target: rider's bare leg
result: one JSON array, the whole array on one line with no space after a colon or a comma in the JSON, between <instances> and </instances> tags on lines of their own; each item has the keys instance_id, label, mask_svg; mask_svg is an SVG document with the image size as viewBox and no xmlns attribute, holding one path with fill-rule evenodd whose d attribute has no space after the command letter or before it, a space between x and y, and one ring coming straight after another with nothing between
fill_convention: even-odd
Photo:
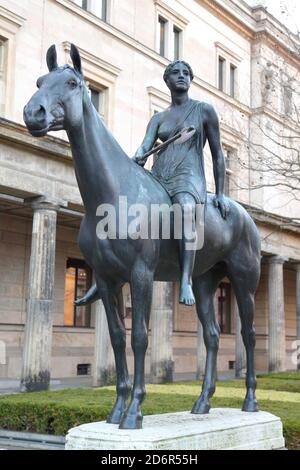
<instances>
[{"instance_id":1,"label":"rider's bare leg","mask_svg":"<svg viewBox=\"0 0 300 470\"><path fill-rule=\"evenodd\" d=\"M188 193L181 192L175 195L172 202L180 205L182 209L182 238L179 242L179 246L181 270L181 282L180 287L179 302L187 305L191 305L195 304L195 300L192 288L192 275L194 266L195 258L197 238L195 227L196 203L194 197Z\"/></svg>"}]
</instances>

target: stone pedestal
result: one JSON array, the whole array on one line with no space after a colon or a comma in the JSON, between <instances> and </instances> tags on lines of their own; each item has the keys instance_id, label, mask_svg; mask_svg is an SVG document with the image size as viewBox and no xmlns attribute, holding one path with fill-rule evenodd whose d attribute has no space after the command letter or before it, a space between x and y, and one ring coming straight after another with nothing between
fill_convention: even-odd
<instances>
[{"instance_id":1,"label":"stone pedestal","mask_svg":"<svg viewBox=\"0 0 300 470\"><path fill-rule=\"evenodd\" d=\"M159 415L145 416L142 430L120 430L117 425L108 424L104 422L85 424L71 429L66 437L66 450L73 450L214 450L264 450L284 448L284 441L282 433L282 424L279 418L269 413L264 412L250 413L243 412L237 409L213 409L208 415L195 415L188 412L171 413Z\"/></svg>"},{"instance_id":2,"label":"stone pedestal","mask_svg":"<svg viewBox=\"0 0 300 470\"><path fill-rule=\"evenodd\" d=\"M41 197L28 201L34 210L33 220L30 264L27 301L26 308L26 318L21 383L21 391L30 391L47 390L50 382L50 372L52 337L52 319L55 260L56 234L56 224L57 214L60 204L55 201L51 201L43 197Z\"/></svg>"},{"instance_id":3,"label":"stone pedestal","mask_svg":"<svg viewBox=\"0 0 300 470\"><path fill-rule=\"evenodd\" d=\"M167 383L173 381L173 371L174 367L172 347L173 319L173 282L154 282L152 307L151 316L151 341L151 383Z\"/></svg>"}]
</instances>

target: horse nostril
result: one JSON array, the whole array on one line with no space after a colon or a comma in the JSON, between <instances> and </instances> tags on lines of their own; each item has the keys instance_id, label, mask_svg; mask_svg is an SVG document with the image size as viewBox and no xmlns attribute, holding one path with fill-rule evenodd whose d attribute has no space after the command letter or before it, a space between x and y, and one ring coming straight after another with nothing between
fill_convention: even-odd
<instances>
[{"instance_id":1,"label":"horse nostril","mask_svg":"<svg viewBox=\"0 0 300 470\"><path fill-rule=\"evenodd\" d=\"M39 121L40 121L44 120L46 115L46 111L44 107L41 105L40 105L35 109L33 111L33 116Z\"/></svg>"}]
</instances>

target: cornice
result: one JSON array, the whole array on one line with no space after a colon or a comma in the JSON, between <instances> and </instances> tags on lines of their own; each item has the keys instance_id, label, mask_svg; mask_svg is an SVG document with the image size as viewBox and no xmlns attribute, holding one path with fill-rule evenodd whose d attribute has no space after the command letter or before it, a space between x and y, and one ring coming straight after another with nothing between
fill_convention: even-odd
<instances>
[{"instance_id":1,"label":"cornice","mask_svg":"<svg viewBox=\"0 0 300 470\"><path fill-rule=\"evenodd\" d=\"M231 106L241 112L245 114L250 116L251 115L251 111L250 107L233 98L225 93L221 91L214 86L203 80L198 77L194 77L194 79L192 83L196 86L201 88L205 90L210 94L218 98L227 104Z\"/></svg>"},{"instance_id":2,"label":"cornice","mask_svg":"<svg viewBox=\"0 0 300 470\"><path fill-rule=\"evenodd\" d=\"M273 213L267 212L263 210L245 203L240 203L251 215L254 220L259 223L267 225L271 225L277 227L281 230L285 232L291 232L295 233L300 234L300 223L298 223L292 219L277 215Z\"/></svg>"},{"instance_id":3,"label":"cornice","mask_svg":"<svg viewBox=\"0 0 300 470\"><path fill-rule=\"evenodd\" d=\"M208 9L216 16L243 36L247 38L250 42L257 41L261 39L268 39L274 48L275 45L277 53L279 48L280 53L291 58L299 67L300 57L299 53L300 45L299 39L263 7L259 6L252 8L241 0L195 0L201 5Z\"/></svg>"},{"instance_id":4,"label":"cornice","mask_svg":"<svg viewBox=\"0 0 300 470\"><path fill-rule=\"evenodd\" d=\"M171 98L170 95L166 93L155 87L151 86L147 86L147 91L150 96L158 98L168 104L172 103L171 102Z\"/></svg>"},{"instance_id":5,"label":"cornice","mask_svg":"<svg viewBox=\"0 0 300 470\"><path fill-rule=\"evenodd\" d=\"M222 0L196 0L200 5L205 7L209 10L216 16L224 22L230 27L236 31L248 40L251 41L253 37L253 32L255 21L251 14L247 15L238 9L237 5L233 5L233 1L229 6L226 1Z\"/></svg>"},{"instance_id":6,"label":"cornice","mask_svg":"<svg viewBox=\"0 0 300 470\"><path fill-rule=\"evenodd\" d=\"M121 42L145 55L153 60L158 63L164 66L168 65L169 61L163 57L162 57L152 49L135 40L135 39L119 30L110 24L103 21L91 13L84 10L79 6L70 0L51 0L59 4L63 7L76 14L77 14L87 21Z\"/></svg>"},{"instance_id":7,"label":"cornice","mask_svg":"<svg viewBox=\"0 0 300 470\"><path fill-rule=\"evenodd\" d=\"M219 42L215 42L215 47L220 50L224 52L229 56L235 59L235 61L240 62L242 61L242 57L241 57L232 51L221 43Z\"/></svg>"},{"instance_id":8,"label":"cornice","mask_svg":"<svg viewBox=\"0 0 300 470\"><path fill-rule=\"evenodd\" d=\"M189 21L183 16L173 9L168 5L161 0L153 0L154 4L162 14L163 15L165 14L167 17L171 19L174 23L183 28L184 28L188 25Z\"/></svg>"},{"instance_id":9,"label":"cornice","mask_svg":"<svg viewBox=\"0 0 300 470\"><path fill-rule=\"evenodd\" d=\"M300 56L299 52L300 50L300 43L299 46L299 51L297 52L292 50L285 44L281 42L266 30L262 30L255 33L252 41L252 45L259 43L265 43L269 47L274 50L276 54L280 53L289 63L295 67L299 68Z\"/></svg>"},{"instance_id":10,"label":"cornice","mask_svg":"<svg viewBox=\"0 0 300 470\"><path fill-rule=\"evenodd\" d=\"M20 124L0 117L0 143L2 142L12 144L16 146L21 146L23 150L26 150L37 153L44 157L49 157L63 160L66 162L72 162L71 150L69 143L56 137L48 136L38 139L30 135L26 127Z\"/></svg>"},{"instance_id":11,"label":"cornice","mask_svg":"<svg viewBox=\"0 0 300 470\"><path fill-rule=\"evenodd\" d=\"M10 11L5 8L1 6L0 7L0 20L1 24L4 23L5 29L9 32L15 35L20 26L21 28L26 20L27 19L19 15L14 12Z\"/></svg>"},{"instance_id":12,"label":"cornice","mask_svg":"<svg viewBox=\"0 0 300 470\"><path fill-rule=\"evenodd\" d=\"M118 77L122 70L122 69L103 60L94 55L79 47L78 47L81 57L82 58L84 63L91 64L97 67L110 74L113 80L114 80ZM71 44L70 42L66 41L62 42L63 48L66 53L70 54Z\"/></svg>"},{"instance_id":13,"label":"cornice","mask_svg":"<svg viewBox=\"0 0 300 470\"><path fill-rule=\"evenodd\" d=\"M285 115L281 115L273 110L267 107L263 106L263 107L256 108L252 108L251 113L251 118L256 116L259 115L264 115L270 118L289 129L293 131L295 134L299 135L300 132L299 127L295 122L290 119L286 118L286 116Z\"/></svg>"}]
</instances>

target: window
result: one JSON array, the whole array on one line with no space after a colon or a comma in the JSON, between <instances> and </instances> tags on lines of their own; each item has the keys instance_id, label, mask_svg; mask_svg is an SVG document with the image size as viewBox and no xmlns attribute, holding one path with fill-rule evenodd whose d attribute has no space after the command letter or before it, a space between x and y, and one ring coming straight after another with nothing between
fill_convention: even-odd
<instances>
[{"instance_id":1,"label":"window","mask_svg":"<svg viewBox=\"0 0 300 470\"><path fill-rule=\"evenodd\" d=\"M102 20L107 22L108 18L108 0L74 0L74 2L78 5L84 10L89 12L93 14Z\"/></svg>"},{"instance_id":2,"label":"window","mask_svg":"<svg viewBox=\"0 0 300 470\"><path fill-rule=\"evenodd\" d=\"M166 50L166 38L167 22L166 20L159 16L159 52L161 56L165 56Z\"/></svg>"},{"instance_id":3,"label":"window","mask_svg":"<svg viewBox=\"0 0 300 470\"><path fill-rule=\"evenodd\" d=\"M188 22L181 14L171 8L162 0L154 0L156 7L156 25L157 32L156 37L156 51L162 56L172 61L181 59L183 56L183 34Z\"/></svg>"},{"instance_id":4,"label":"window","mask_svg":"<svg viewBox=\"0 0 300 470\"><path fill-rule=\"evenodd\" d=\"M116 107L114 106L115 94L115 82L121 71L119 68L90 53L83 49L79 48L81 56L82 64L86 80L86 85L89 90L90 96L97 110L109 128L113 129L114 123L112 110ZM70 65L70 52L71 44L67 41L63 43L64 50L68 58Z\"/></svg>"},{"instance_id":5,"label":"window","mask_svg":"<svg viewBox=\"0 0 300 470\"><path fill-rule=\"evenodd\" d=\"M220 56L219 55L218 64L218 86L219 90L224 91L225 89L225 66L226 62L225 59Z\"/></svg>"},{"instance_id":6,"label":"window","mask_svg":"<svg viewBox=\"0 0 300 470\"><path fill-rule=\"evenodd\" d=\"M146 88L149 95L150 113L149 117L147 119L151 118L155 114L163 111L170 106L170 98L169 94L163 92L155 87L150 86ZM157 154L152 154L147 160L145 167L146 169L151 170L153 164L157 158Z\"/></svg>"},{"instance_id":7,"label":"window","mask_svg":"<svg viewBox=\"0 0 300 470\"><path fill-rule=\"evenodd\" d=\"M91 311L90 306L86 306L76 307L74 303L76 299L85 295L85 294L91 286L92 278L92 272L88 265L83 260L71 259L67 259L67 265L65 281L65 290L64 313L64 326L87 327L91 327Z\"/></svg>"},{"instance_id":8,"label":"window","mask_svg":"<svg viewBox=\"0 0 300 470\"><path fill-rule=\"evenodd\" d=\"M87 375L91 375L91 364L77 364L77 376Z\"/></svg>"},{"instance_id":9,"label":"window","mask_svg":"<svg viewBox=\"0 0 300 470\"><path fill-rule=\"evenodd\" d=\"M182 31L178 28L175 25L173 29L174 37L174 60L179 60L181 56L181 41Z\"/></svg>"},{"instance_id":10,"label":"window","mask_svg":"<svg viewBox=\"0 0 300 470\"><path fill-rule=\"evenodd\" d=\"M232 64L230 64L230 95L231 97L235 97L236 93L236 70L237 68Z\"/></svg>"},{"instance_id":11,"label":"window","mask_svg":"<svg viewBox=\"0 0 300 470\"><path fill-rule=\"evenodd\" d=\"M0 38L0 116L4 116L5 106L5 66L6 60L5 55L6 57L6 52L5 41Z\"/></svg>"},{"instance_id":12,"label":"window","mask_svg":"<svg viewBox=\"0 0 300 470\"><path fill-rule=\"evenodd\" d=\"M106 101L107 89L103 88L104 89L97 89L91 86L89 86L90 95L92 103L98 112L101 118L105 121L106 121Z\"/></svg>"},{"instance_id":13,"label":"window","mask_svg":"<svg viewBox=\"0 0 300 470\"><path fill-rule=\"evenodd\" d=\"M219 90L227 94L233 98L238 99L239 91L238 83L238 79L239 63L241 62L242 58L237 55L237 54L227 47L217 41L215 44L216 50L217 64L216 85Z\"/></svg>"},{"instance_id":14,"label":"window","mask_svg":"<svg viewBox=\"0 0 300 470\"><path fill-rule=\"evenodd\" d=\"M292 103L293 101L293 92L292 87L288 84L285 83L283 86L283 106L284 114L291 117L293 109Z\"/></svg>"},{"instance_id":15,"label":"window","mask_svg":"<svg viewBox=\"0 0 300 470\"><path fill-rule=\"evenodd\" d=\"M217 291L218 309L218 322L222 333L229 334L231 333L231 287L229 283L221 283Z\"/></svg>"},{"instance_id":16,"label":"window","mask_svg":"<svg viewBox=\"0 0 300 470\"><path fill-rule=\"evenodd\" d=\"M227 149L223 149L223 151L225 162L225 177L224 188L224 192L226 196L230 196L231 194L231 177L232 173L233 157L233 153L231 150Z\"/></svg>"}]
</instances>

